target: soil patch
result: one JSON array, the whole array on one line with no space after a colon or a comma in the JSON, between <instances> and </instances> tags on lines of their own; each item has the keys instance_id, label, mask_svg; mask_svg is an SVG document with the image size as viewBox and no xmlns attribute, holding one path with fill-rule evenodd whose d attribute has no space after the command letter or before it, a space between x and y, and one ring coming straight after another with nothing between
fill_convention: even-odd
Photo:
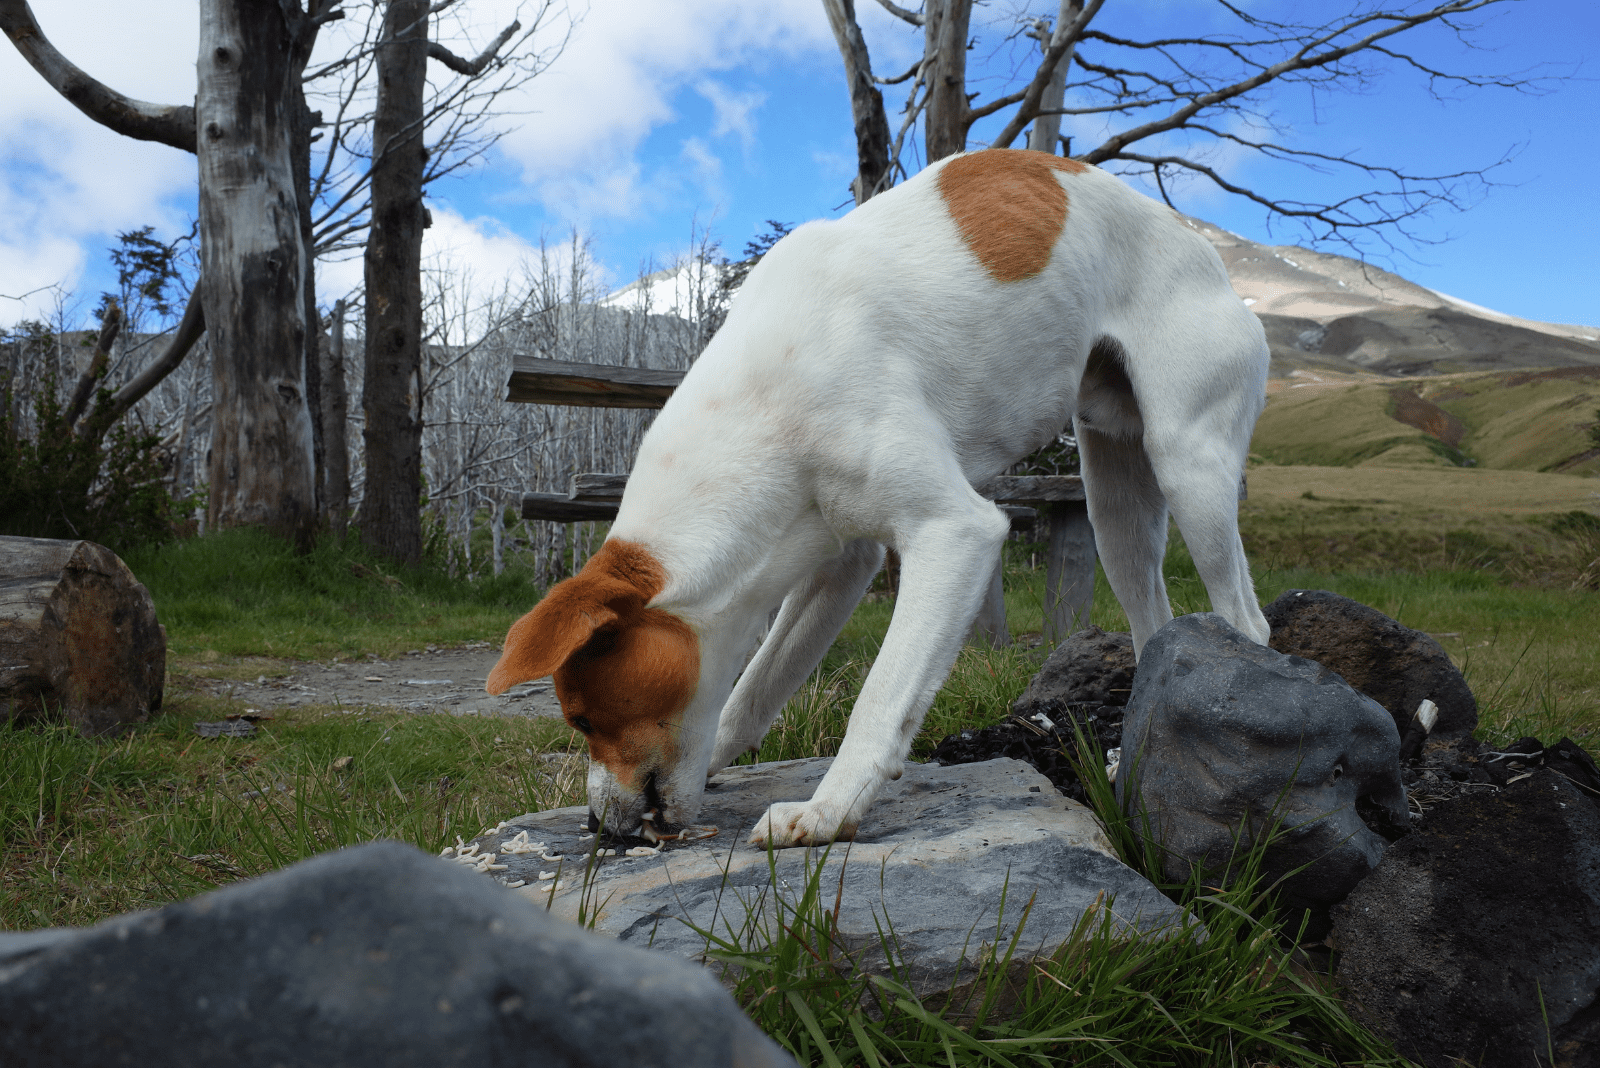
<instances>
[{"instance_id":1,"label":"soil patch","mask_svg":"<svg viewBox=\"0 0 1600 1068\"><path fill-rule=\"evenodd\" d=\"M248 707L266 710L316 705L357 711L376 707L421 714L513 716L559 716L561 711L549 678L519 685L497 697L484 692L486 676L500 657L500 650L486 642L448 649L431 647L395 657L332 662L262 661L254 678L237 679L236 665L184 665L198 687L211 694L243 702Z\"/></svg>"}]
</instances>

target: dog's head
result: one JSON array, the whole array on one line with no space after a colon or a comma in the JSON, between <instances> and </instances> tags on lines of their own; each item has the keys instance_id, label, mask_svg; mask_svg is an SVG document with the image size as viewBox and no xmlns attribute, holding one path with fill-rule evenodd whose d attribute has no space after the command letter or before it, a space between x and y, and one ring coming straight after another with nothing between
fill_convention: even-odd
<instances>
[{"instance_id":1,"label":"dog's head","mask_svg":"<svg viewBox=\"0 0 1600 1068\"><path fill-rule=\"evenodd\" d=\"M682 818L673 811L684 713L697 689L700 665L699 640L691 627L672 613L646 606L665 584L665 572L647 548L631 542L611 539L591 558L579 574L556 585L536 607L510 627L501 658L487 679L487 692L496 695L519 683L551 674L567 722L586 736L590 750L589 802L592 816L603 815L609 830L634 834L645 814L655 809L658 830Z\"/></svg>"}]
</instances>

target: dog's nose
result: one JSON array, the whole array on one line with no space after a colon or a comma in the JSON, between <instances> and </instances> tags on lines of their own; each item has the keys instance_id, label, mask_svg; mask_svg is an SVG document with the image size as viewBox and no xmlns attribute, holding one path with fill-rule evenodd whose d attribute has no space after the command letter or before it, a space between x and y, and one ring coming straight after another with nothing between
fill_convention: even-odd
<instances>
[{"instance_id":1,"label":"dog's nose","mask_svg":"<svg viewBox=\"0 0 1600 1068\"><path fill-rule=\"evenodd\" d=\"M587 822L587 828L590 833L597 833L600 828L600 821L596 814L590 809L588 813Z\"/></svg>"}]
</instances>

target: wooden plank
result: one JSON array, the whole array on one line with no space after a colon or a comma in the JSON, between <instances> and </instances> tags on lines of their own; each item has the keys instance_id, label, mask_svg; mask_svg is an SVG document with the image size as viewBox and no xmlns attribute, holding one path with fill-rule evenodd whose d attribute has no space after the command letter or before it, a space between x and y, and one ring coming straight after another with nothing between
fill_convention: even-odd
<instances>
[{"instance_id":1,"label":"wooden plank","mask_svg":"<svg viewBox=\"0 0 1600 1068\"><path fill-rule=\"evenodd\" d=\"M1080 476L997 476L975 486L979 494L991 500L1012 504L1036 505L1086 500Z\"/></svg>"},{"instance_id":2,"label":"wooden plank","mask_svg":"<svg viewBox=\"0 0 1600 1068\"><path fill-rule=\"evenodd\" d=\"M575 474L571 480L571 499L575 500L601 502L620 502L626 486L628 476L621 474L599 473Z\"/></svg>"},{"instance_id":3,"label":"wooden plank","mask_svg":"<svg viewBox=\"0 0 1600 1068\"><path fill-rule=\"evenodd\" d=\"M1064 502L1081 502L1085 499L1081 479L1077 476L1000 476L989 480L976 487L980 494L1001 504L1015 518L1021 517L1008 506L1047 505ZM573 475L571 495L574 500L597 501L619 501L626 486L627 475L611 473L586 473Z\"/></svg>"},{"instance_id":4,"label":"wooden plank","mask_svg":"<svg viewBox=\"0 0 1600 1068\"><path fill-rule=\"evenodd\" d=\"M575 501L566 495L555 493L524 493L521 504L521 515L523 519L559 522L612 521L618 512L615 503Z\"/></svg>"},{"instance_id":5,"label":"wooden plank","mask_svg":"<svg viewBox=\"0 0 1600 1068\"><path fill-rule=\"evenodd\" d=\"M575 406L654 409L662 406L684 377L684 371L623 367L544 359L518 354L513 356L513 369L508 382L506 401Z\"/></svg>"},{"instance_id":6,"label":"wooden plank","mask_svg":"<svg viewBox=\"0 0 1600 1068\"><path fill-rule=\"evenodd\" d=\"M1086 504L1079 502L1063 502L1050 507L1048 512L1049 536L1046 573L1043 636L1046 646L1053 646L1088 624L1094 593L1097 556L1093 529L1088 518Z\"/></svg>"}]
</instances>

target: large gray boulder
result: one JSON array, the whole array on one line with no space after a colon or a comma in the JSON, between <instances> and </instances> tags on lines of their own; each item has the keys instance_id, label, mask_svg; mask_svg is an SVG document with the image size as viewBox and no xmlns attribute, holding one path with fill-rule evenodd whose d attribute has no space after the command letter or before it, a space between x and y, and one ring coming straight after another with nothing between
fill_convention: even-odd
<instances>
[{"instance_id":1,"label":"large gray boulder","mask_svg":"<svg viewBox=\"0 0 1600 1068\"><path fill-rule=\"evenodd\" d=\"M1402 735L1423 699L1431 700L1438 706L1438 719L1430 734L1437 740L1468 737L1477 725L1477 704L1463 677L1440 645L1426 633L1408 628L1373 608L1325 590L1288 590L1264 608L1263 613L1271 628L1270 646L1281 653L1309 658L1338 673L1346 682L1387 709Z\"/></svg>"},{"instance_id":2,"label":"large gray boulder","mask_svg":"<svg viewBox=\"0 0 1600 1068\"><path fill-rule=\"evenodd\" d=\"M1562 1068L1600 1067L1600 809L1582 788L1558 772L1540 769L1500 790L1484 789L1439 806L1412 834L1391 846L1378 867L1332 914L1340 955L1337 973L1353 1015L1394 1042L1399 1053L1433 1068L1469 1063L1487 1068L1517 1068L1554 1063Z\"/></svg>"},{"instance_id":3,"label":"large gray boulder","mask_svg":"<svg viewBox=\"0 0 1600 1068\"><path fill-rule=\"evenodd\" d=\"M385 1068L525 1065L539 1068L706 1065L777 1068L795 1063L755 1027L704 969L601 937L546 915L538 906L474 873L396 843L377 843L323 855L273 874L154 911L128 914L89 928L0 935L0 1063L10 1068L120 1064L231 1068L312 1065Z\"/></svg>"},{"instance_id":4,"label":"large gray boulder","mask_svg":"<svg viewBox=\"0 0 1600 1068\"><path fill-rule=\"evenodd\" d=\"M1366 827L1357 807L1378 809L1393 825L1406 826L1407 802L1398 767L1399 734L1386 710L1322 665L1296 656L1286 656L1252 642L1215 613L1180 616L1159 630L1144 648L1125 720L1118 797L1127 812L1147 811L1152 833L1167 852L1165 874L1176 882L1188 878L1194 864L1226 880L1234 873L1236 854L1280 821L1284 835L1265 857L1268 877L1276 878L1309 864L1283 884L1283 905L1320 911L1342 899L1380 861L1386 840Z\"/></svg>"},{"instance_id":5,"label":"large gray boulder","mask_svg":"<svg viewBox=\"0 0 1600 1068\"><path fill-rule=\"evenodd\" d=\"M1019 950L1022 957L1055 950L1096 902L1110 907L1117 926L1154 933L1173 930L1187 915L1143 878L1119 861L1090 810L1059 795L1044 776L1020 761L1005 759L949 767L908 763L901 778L885 786L851 842L838 842L829 850L792 848L769 853L744 841L771 802L809 799L832 760L820 758L728 768L714 779L696 823L718 828L715 838L671 844L657 856L592 858L584 806L516 817L473 844L508 866L498 877L528 883L521 890L559 916L576 917L581 906L597 928L625 942L693 959L704 957L708 940L694 928L760 948L773 937L774 897L792 906L806 888L808 875L820 868L821 891L844 942L859 954L858 966L881 972L886 966L880 935L890 929L914 990L926 995L966 984L997 944L1003 949L1033 898ZM513 853L517 841L543 844L542 853ZM560 874L540 882L540 871Z\"/></svg>"}]
</instances>

